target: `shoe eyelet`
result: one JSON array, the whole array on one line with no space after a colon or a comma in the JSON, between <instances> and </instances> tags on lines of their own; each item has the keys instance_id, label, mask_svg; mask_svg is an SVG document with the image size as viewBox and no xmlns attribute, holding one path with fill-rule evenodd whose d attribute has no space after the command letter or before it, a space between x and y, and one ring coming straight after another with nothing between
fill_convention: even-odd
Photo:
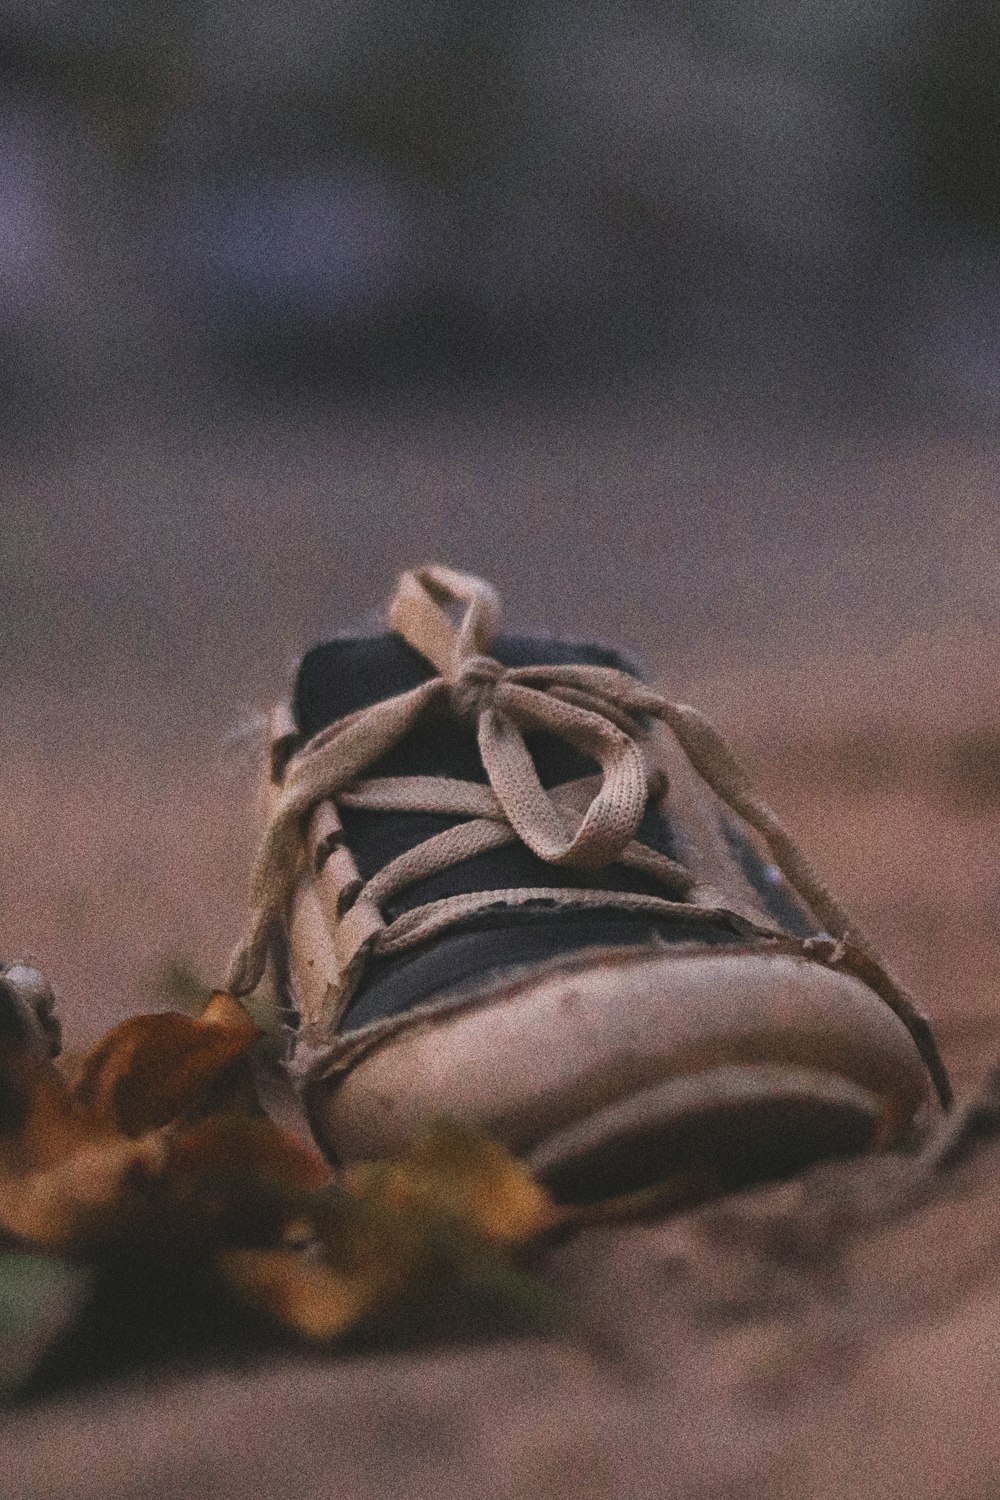
<instances>
[{"instance_id":1,"label":"shoe eyelet","mask_svg":"<svg viewBox=\"0 0 1000 1500\"><path fill-rule=\"evenodd\" d=\"M338 894L336 902L336 911L338 918L343 918L355 902L363 886L362 880L358 879L349 882L342 888Z\"/></svg>"}]
</instances>

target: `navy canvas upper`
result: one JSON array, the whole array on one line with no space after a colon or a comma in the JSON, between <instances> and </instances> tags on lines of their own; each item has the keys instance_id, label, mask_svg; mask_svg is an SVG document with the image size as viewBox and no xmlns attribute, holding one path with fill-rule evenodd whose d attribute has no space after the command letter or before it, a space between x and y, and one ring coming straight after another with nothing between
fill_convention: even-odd
<instances>
[{"instance_id":1,"label":"navy canvas upper","mask_svg":"<svg viewBox=\"0 0 1000 1500\"><path fill-rule=\"evenodd\" d=\"M740 942L736 927L662 921L627 911L559 908L540 902L539 906L492 908L421 948L387 958L370 960L342 1024L348 1030L476 982L493 973L543 962L586 947L693 940L718 943ZM306 739L344 715L413 688L435 675L433 667L398 635L336 639L311 649L301 661L291 704L298 729ZM622 865L607 866L595 872L552 867L517 842L458 863L400 892L382 908L387 919L428 902L469 892L535 887L594 888L662 896L664 890L654 880ZM486 783L474 728L443 710L439 717L429 715L366 773L372 776L439 775ZM366 880L401 853L459 820L446 815L340 809L345 836L361 875ZM492 644L491 653L505 666L578 663L632 670L617 654L603 647L502 635ZM543 786L547 788L598 771L598 766L560 738L540 733L525 737ZM763 895L782 904L774 917L792 929L802 919L748 844L744 858L750 859ZM670 857L677 857L668 820L650 804L637 834L640 840Z\"/></svg>"}]
</instances>

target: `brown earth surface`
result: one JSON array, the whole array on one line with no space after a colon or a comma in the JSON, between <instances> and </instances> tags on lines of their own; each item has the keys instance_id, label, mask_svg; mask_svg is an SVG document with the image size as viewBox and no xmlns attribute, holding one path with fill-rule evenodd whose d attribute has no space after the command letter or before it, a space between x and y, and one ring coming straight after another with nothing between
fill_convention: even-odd
<instances>
[{"instance_id":1,"label":"brown earth surface","mask_svg":"<svg viewBox=\"0 0 1000 1500\"><path fill-rule=\"evenodd\" d=\"M1000 1144L990 1140L997 1113L983 1108L967 1128L972 1140L944 1167L886 1160L817 1170L797 1182L749 1193L671 1220L594 1228L543 1254L536 1268L576 1309L574 1334L314 1358L284 1355L233 1368L175 1371L61 1397L6 1419L0 1437L4 1493L26 1500L212 1500L357 1497L783 1496L891 1500L994 1496L1000 1470ZM901 637L887 656L861 643L780 661L723 663L690 688L742 748L772 799L914 991L930 1005L961 1096L971 1098L1000 1049L1000 875L996 857L1000 796L1000 742L995 701L1000 638L973 630ZM168 1005L189 972L214 979L239 931L246 868L253 841L251 752L244 745L209 758L180 747L159 752L125 736L84 729L56 743L24 732L0 773L7 828L2 869L2 949L35 955L62 986L68 1033L82 1041L134 1010Z\"/></svg>"}]
</instances>

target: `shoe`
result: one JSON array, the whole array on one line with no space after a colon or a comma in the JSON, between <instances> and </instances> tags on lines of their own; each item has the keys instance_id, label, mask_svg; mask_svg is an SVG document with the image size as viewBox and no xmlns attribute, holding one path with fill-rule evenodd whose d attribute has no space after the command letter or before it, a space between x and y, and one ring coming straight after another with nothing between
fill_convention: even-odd
<instances>
[{"instance_id":1,"label":"shoe","mask_svg":"<svg viewBox=\"0 0 1000 1500\"><path fill-rule=\"evenodd\" d=\"M826 1157L906 1146L951 1091L927 1021L827 892L703 716L652 691L623 657L605 647L500 634L497 595L481 580L435 565L403 574L392 602L387 633L341 637L308 651L299 666L290 705L275 712L269 750L267 822L254 877L250 934L231 965L229 989L245 996L270 972L292 1027L291 1065L318 1141L335 1162L396 1156L428 1117L450 1116L506 1142L563 1201L597 1200L657 1183L689 1184L698 1196L790 1172Z\"/></svg>"}]
</instances>

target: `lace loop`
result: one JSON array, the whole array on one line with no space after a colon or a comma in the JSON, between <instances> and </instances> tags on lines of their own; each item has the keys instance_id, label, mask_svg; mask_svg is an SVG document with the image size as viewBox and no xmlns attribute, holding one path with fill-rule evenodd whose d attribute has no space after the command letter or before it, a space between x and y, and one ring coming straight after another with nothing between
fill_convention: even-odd
<instances>
[{"instance_id":1,"label":"lace loop","mask_svg":"<svg viewBox=\"0 0 1000 1500\"><path fill-rule=\"evenodd\" d=\"M475 653L464 660L450 685L450 702L456 716L464 720L475 722L482 713L493 706L498 687L506 675L506 670L495 658Z\"/></svg>"},{"instance_id":2,"label":"lace loop","mask_svg":"<svg viewBox=\"0 0 1000 1500\"><path fill-rule=\"evenodd\" d=\"M474 655L487 654L498 630L501 612L498 595L492 587L479 578L439 565L429 565L403 573L388 612L390 625L430 662L444 679L452 680L457 676L463 662ZM448 616L447 607L464 604L465 608L457 631Z\"/></svg>"},{"instance_id":3,"label":"lace loop","mask_svg":"<svg viewBox=\"0 0 1000 1500\"><path fill-rule=\"evenodd\" d=\"M536 856L552 864L594 869L615 861L634 836L649 796L645 760L631 732L635 727L629 715L635 701L635 680L626 672L578 665L506 668L485 652L499 624L499 605L495 592L479 580L443 567L427 566L404 576L390 612L391 623L409 644L433 663L449 684L450 703L458 714L477 721L479 746L487 778L511 827ZM560 811L542 787L524 739L525 730L543 730L563 738L600 764L605 778L578 828L570 833ZM446 614L447 606L465 606L457 629Z\"/></svg>"}]
</instances>

